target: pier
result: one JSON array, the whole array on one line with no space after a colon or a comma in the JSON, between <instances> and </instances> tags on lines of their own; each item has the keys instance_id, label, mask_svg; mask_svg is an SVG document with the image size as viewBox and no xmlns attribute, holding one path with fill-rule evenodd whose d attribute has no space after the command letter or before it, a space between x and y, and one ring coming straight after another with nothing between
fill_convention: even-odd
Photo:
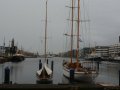
<instances>
[{"instance_id":1,"label":"pier","mask_svg":"<svg viewBox=\"0 0 120 90\"><path fill-rule=\"evenodd\" d=\"M118 86L109 86L95 85L87 84L89 85L84 84L80 84L74 85L75 84L70 85L72 84L63 85L61 84L55 85L49 84L51 85L47 84L49 85L43 84L38 85L40 84L17 84L11 85L1 84L0 87L0 89L20 89L18 90L23 89L28 90L26 89L35 90L39 90L37 89L42 90L120 90L120 87Z\"/></svg>"}]
</instances>

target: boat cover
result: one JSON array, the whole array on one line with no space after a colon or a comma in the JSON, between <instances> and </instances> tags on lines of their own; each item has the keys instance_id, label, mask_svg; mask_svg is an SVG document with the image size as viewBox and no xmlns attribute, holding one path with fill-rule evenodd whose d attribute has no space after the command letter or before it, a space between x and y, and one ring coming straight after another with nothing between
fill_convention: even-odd
<instances>
[{"instance_id":1,"label":"boat cover","mask_svg":"<svg viewBox=\"0 0 120 90\"><path fill-rule=\"evenodd\" d=\"M37 72L38 75L40 75L43 69L44 67L48 75L52 74L52 70L51 69L47 67L46 62L43 67L39 70Z\"/></svg>"}]
</instances>

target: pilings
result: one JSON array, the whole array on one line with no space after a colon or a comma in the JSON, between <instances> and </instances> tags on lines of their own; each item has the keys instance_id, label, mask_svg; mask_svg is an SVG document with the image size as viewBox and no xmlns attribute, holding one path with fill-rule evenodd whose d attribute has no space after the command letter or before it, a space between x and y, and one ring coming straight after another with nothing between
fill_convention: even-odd
<instances>
[{"instance_id":1,"label":"pilings","mask_svg":"<svg viewBox=\"0 0 120 90\"><path fill-rule=\"evenodd\" d=\"M120 85L120 69L119 71L119 87Z\"/></svg>"},{"instance_id":2,"label":"pilings","mask_svg":"<svg viewBox=\"0 0 120 90\"><path fill-rule=\"evenodd\" d=\"M10 71L9 67L6 67L4 73L4 84L10 84L11 83L10 80Z\"/></svg>"},{"instance_id":3,"label":"pilings","mask_svg":"<svg viewBox=\"0 0 120 90\"><path fill-rule=\"evenodd\" d=\"M42 64L40 59L39 62L39 71L42 67Z\"/></svg>"},{"instance_id":4,"label":"pilings","mask_svg":"<svg viewBox=\"0 0 120 90\"><path fill-rule=\"evenodd\" d=\"M51 69L53 72L54 65L54 61L51 61Z\"/></svg>"},{"instance_id":5,"label":"pilings","mask_svg":"<svg viewBox=\"0 0 120 90\"><path fill-rule=\"evenodd\" d=\"M69 77L71 84L74 80L74 76L75 70L71 68L69 74L70 72L70 79Z\"/></svg>"},{"instance_id":6,"label":"pilings","mask_svg":"<svg viewBox=\"0 0 120 90\"><path fill-rule=\"evenodd\" d=\"M47 65L48 63L48 58L47 60Z\"/></svg>"},{"instance_id":7,"label":"pilings","mask_svg":"<svg viewBox=\"0 0 120 90\"><path fill-rule=\"evenodd\" d=\"M53 72L54 65L54 61L52 59L51 64L51 69ZM39 71L42 67L42 63L40 59L39 62ZM47 65L48 63L48 58L47 60Z\"/></svg>"}]
</instances>

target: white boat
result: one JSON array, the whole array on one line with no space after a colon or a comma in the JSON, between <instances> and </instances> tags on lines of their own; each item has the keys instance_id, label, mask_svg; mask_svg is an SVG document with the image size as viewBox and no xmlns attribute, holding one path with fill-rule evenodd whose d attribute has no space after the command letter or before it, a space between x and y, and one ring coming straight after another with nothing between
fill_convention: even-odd
<instances>
[{"instance_id":1,"label":"white boat","mask_svg":"<svg viewBox=\"0 0 120 90\"><path fill-rule=\"evenodd\" d=\"M73 64L66 62L67 63L63 63L63 72L64 76L70 79L71 78L70 73L71 75L70 70L74 70L74 78L73 79L77 81L83 81L87 82L91 81L96 78L98 74L98 70L96 70L97 68L92 66L92 62L89 62L79 63L79 65L77 68L76 65L77 67L76 63L71 63ZM69 65L71 64L71 66Z\"/></svg>"},{"instance_id":2,"label":"white boat","mask_svg":"<svg viewBox=\"0 0 120 90\"><path fill-rule=\"evenodd\" d=\"M120 56L116 56L115 55L114 60L120 60Z\"/></svg>"},{"instance_id":3,"label":"white boat","mask_svg":"<svg viewBox=\"0 0 120 90\"><path fill-rule=\"evenodd\" d=\"M71 50L70 57L70 61L68 62L63 62L63 75L68 78L72 78L71 77L75 80L82 81L90 81L94 79L98 74L98 71L96 70L96 66L92 64L94 63L90 62L83 62L85 63L80 62L79 57L79 39L80 33L79 35L80 24L79 26L80 22L80 0L78 0L78 7L77 5L78 9L78 20L73 20L74 18L74 11L73 11L75 6L74 5L74 0L72 0L71 9L72 7L71 16L71 20L69 21L72 21L71 30L71 35L64 34L71 37L71 48L70 52ZM78 25L77 30L77 35L74 36L77 36L77 43L76 56L76 60L77 61L73 62L73 57L72 59L73 53L73 27L74 29L73 25L74 27L73 23L74 25L73 21L77 21L77 27Z\"/></svg>"},{"instance_id":4,"label":"white boat","mask_svg":"<svg viewBox=\"0 0 120 90\"><path fill-rule=\"evenodd\" d=\"M85 58L85 59L90 60L98 60L102 59L100 55L96 53L90 53L92 54L88 54Z\"/></svg>"},{"instance_id":5,"label":"white boat","mask_svg":"<svg viewBox=\"0 0 120 90\"><path fill-rule=\"evenodd\" d=\"M40 80L51 80L52 76L52 70L48 67L46 63L45 63L43 67L39 70L37 71L37 75Z\"/></svg>"},{"instance_id":6,"label":"white boat","mask_svg":"<svg viewBox=\"0 0 120 90\"><path fill-rule=\"evenodd\" d=\"M45 48L44 60L45 58L44 63L44 64L42 68L39 68L41 69L37 71L36 74L39 80L36 82L41 83L48 83L52 81L52 71L48 66L46 63L47 59L47 56L46 51L47 51L46 49L47 45L46 44L47 40L46 42L47 36L47 0L46 3L46 14L45 27L45 46L44 44Z\"/></svg>"}]
</instances>

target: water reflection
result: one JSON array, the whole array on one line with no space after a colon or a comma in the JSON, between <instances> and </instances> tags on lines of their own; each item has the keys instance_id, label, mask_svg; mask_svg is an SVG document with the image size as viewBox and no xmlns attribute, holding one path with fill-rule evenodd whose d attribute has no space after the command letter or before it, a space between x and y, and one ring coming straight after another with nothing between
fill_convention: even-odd
<instances>
[{"instance_id":1,"label":"water reflection","mask_svg":"<svg viewBox=\"0 0 120 90\"><path fill-rule=\"evenodd\" d=\"M120 68L120 64L118 63L104 62L103 61L100 65L100 69L99 73L100 73L98 77L97 77L95 81L98 83L107 83L111 84L118 85L119 81L118 77L119 79L119 72L118 72Z\"/></svg>"}]
</instances>

